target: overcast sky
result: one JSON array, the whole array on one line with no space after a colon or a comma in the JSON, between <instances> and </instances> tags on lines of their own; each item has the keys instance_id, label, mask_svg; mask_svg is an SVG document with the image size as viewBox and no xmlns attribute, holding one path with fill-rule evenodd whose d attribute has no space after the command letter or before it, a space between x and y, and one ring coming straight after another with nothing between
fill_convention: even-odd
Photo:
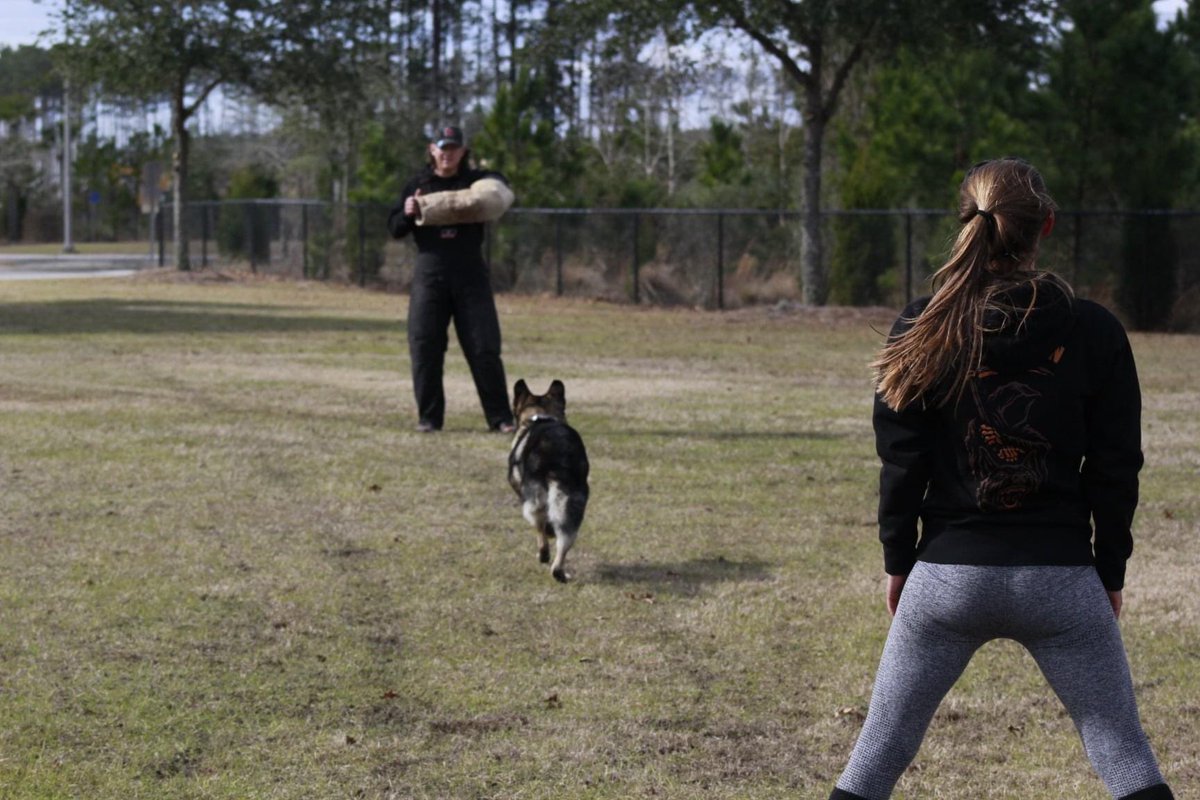
<instances>
[{"instance_id":1,"label":"overcast sky","mask_svg":"<svg viewBox=\"0 0 1200 800\"><path fill-rule=\"evenodd\" d=\"M22 44L34 44L39 33L53 24L52 13L61 6L58 0L0 0L0 45L16 46ZM1186 5L1186 0L1156 0L1154 5L1161 17L1173 18L1176 11Z\"/></svg>"},{"instance_id":2,"label":"overcast sky","mask_svg":"<svg viewBox=\"0 0 1200 800\"><path fill-rule=\"evenodd\" d=\"M60 6L57 0L43 0L39 3L32 0L0 0L0 45L16 46L23 44L34 44L39 32L53 24L50 14Z\"/></svg>"}]
</instances>

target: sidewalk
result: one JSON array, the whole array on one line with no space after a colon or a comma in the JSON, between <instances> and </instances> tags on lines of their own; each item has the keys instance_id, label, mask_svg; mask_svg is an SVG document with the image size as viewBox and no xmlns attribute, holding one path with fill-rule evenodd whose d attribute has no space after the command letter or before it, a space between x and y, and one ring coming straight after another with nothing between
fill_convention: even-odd
<instances>
[{"instance_id":1,"label":"sidewalk","mask_svg":"<svg viewBox=\"0 0 1200 800\"><path fill-rule=\"evenodd\" d=\"M155 260L148 254L67 254L39 255L0 254L0 281L50 279L120 277L131 275L140 270L155 266Z\"/></svg>"}]
</instances>

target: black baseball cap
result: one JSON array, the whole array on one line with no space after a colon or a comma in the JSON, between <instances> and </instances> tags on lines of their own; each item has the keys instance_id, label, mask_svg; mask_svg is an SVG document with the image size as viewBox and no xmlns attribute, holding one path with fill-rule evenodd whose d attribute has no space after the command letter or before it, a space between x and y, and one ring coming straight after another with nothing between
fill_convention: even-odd
<instances>
[{"instance_id":1,"label":"black baseball cap","mask_svg":"<svg viewBox=\"0 0 1200 800\"><path fill-rule=\"evenodd\" d=\"M434 137L434 142L437 147L442 148L449 146L463 147L464 139L462 130L458 127L454 126L445 126L438 129Z\"/></svg>"}]
</instances>

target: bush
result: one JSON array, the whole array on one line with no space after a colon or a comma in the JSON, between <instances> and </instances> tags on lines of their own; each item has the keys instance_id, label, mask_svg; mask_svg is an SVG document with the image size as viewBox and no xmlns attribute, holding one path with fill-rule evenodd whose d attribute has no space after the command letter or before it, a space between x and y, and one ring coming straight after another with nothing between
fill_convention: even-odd
<instances>
[{"instance_id":1,"label":"bush","mask_svg":"<svg viewBox=\"0 0 1200 800\"><path fill-rule=\"evenodd\" d=\"M1117 291L1118 303L1129 319L1133 327L1139 330L1154 330L1166 327L1174 305L1177 291L1176 280L1177 254L1169 218L1165 215L1133 214L1126 217L1122 225L1121 263Z\"/></svg>"},{"instance_id":2,"label":"bush","mask_svg":"<svg viewBox=\"0 0 1200 800\"><path fill-rule=\"evenodd\" d=\"M896 259L896 249L892 218L887 215L873 216L839 216L833 221L834 235L834 248L831 261L830 278L831 286L830 301L838 305L861 306L874 305L882 302L884 293L880 278L891 272Z\"/></svg>"},{"instance_id":3,"label":"bush","mask_svg":"<svg viewBox=\"0 0 1200 800\"><path fill-rule=\"evenodd\" d=\"M248 259L253 263L268 263L270 259L271 225L272 219L271 208L250 202L222 206L216 232L218 249L223 257ZM260 165L253 164L233 172L226 198L232 200L250 201L278 197L279 186L278 181L268 169Z\"/></svg>"}]
</instances>

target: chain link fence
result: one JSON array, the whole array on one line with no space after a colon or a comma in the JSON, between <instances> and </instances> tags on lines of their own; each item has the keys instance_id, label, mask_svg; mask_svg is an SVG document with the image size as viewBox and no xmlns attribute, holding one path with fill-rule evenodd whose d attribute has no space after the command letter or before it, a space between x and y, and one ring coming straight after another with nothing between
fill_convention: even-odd
<instances>
[{"instance_id":1,"label":"chain link fence","mask_svg":"<svg viewBox=\"0 0 1200 800\"><path fill-rule=\"evenodd\" d=\"M496 290L639 303L724 309L799 299L801 224L798 212L738 209L570 209L515 208L487 229L486 252ZM392 241L386 229L387 207L373 204L334 205L317 201L249 200L189 204L190 262L203 266L242 266L256 272L408 289L416 252L409 241ZM1043 241L1040 263L1064 276L1082 294L1116 306L1120 283L1143 270L1168 282L1155 290L1172 301L1167 313L1172 327L1200 327L1200 211L1142 212L1060 211L1055 233ZM949 210L937 209L823 211L822 247L834 304L898 306L928 290L930 276L943 262L959 226ZM169 263L172 235L169 207L158 214L155 232L160 264Z\"/></svg>"}]
</instances>

